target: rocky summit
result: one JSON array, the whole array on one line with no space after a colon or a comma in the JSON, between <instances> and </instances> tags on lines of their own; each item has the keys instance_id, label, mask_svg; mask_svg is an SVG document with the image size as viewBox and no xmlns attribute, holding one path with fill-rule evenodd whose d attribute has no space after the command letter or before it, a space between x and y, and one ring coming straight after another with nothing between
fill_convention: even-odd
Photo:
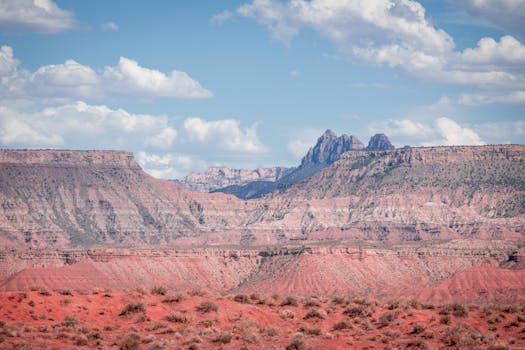
<instances>
[{"instance_id":1,"label":"rocky summit","mask_svg":"<svg viewBox=\"0 0 525 350\"><path fill-rule=\"evenodd\" d=\"M307 154L303 157L299 166L294 168L288 168L282 171L280 176L273 180L260 181L260 180L248 182L244 184L235 184L226 187L213 190L212 192L221 192L235 195L241 199L248 199L259 198L279 188L286 188L292 185L310 177L322 169L338 160L344 152L351 150L359 150L364 149L364 145L356 136L344 134L338 137L333 131L328 129L319 137L315 145L308 150Z\"/></svg>"},{"instance_id":2,"label":"rocky summit","mask_svg":"<svg viewBox=\"0 0 525 350\"><path fill-rule=\"evenodd\" d=\"M366 148L366 150L386 150L393 149L395 148L390 141L386 135L382 133L380 133L373 136L372 136Z\"/></svg>"},{"instance_id":3,"label":"rocky summit","mask_svg":"<svg viewBox=\"0 0 525 350\"><path fill-rule=\"evenodd\" d=\"M305 167L311 164L317 165L322 164L328 165L334 162L340 158L340 155L349 150L359 150L364 148L363 144L356 136L344 134L338 137L332 130L328 129L318 139L316 145L309 149L309 150L305 157L302 159L300 167Z\"/></svg>"}]
</instances>

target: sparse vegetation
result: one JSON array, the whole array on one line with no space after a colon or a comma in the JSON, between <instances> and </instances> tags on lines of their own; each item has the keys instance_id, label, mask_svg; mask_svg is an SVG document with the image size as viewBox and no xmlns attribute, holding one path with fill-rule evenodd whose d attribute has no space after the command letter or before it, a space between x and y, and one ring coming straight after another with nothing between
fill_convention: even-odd
<instances>
[{"instance_id":1,"label":"sparse vegetation","mask_svg":"<svg viewBox=\"0 0 525 350\"><path fill-rule=\"evenodd\" d=\"M127 335L126 335L120 347L120 350L138 350L140 346L140 335L136 333L131 333Z\"/></svg>"},{"instance_id":2,"label":"sparse vegetation","mask_svg":"<svg viewBox=\"0 0 525 350\"><path fill-rule=\"evenodd\" d=\"M167 321L177 323L181 323L186 324L191 322L192 321L192 317L190 316L177 311L174 311L167 315L165 318Z\"/></svg>"},{"instance_id":3,"label":"sparse vegetation","mask_svg":"<svg viewBox=\"0 0 525 350\"><path fill-rule=\"evenodd\" d=\"M298 302L297 298L296 298L292 296L287 296L281 301L280 306L298 306Z\"/></svg>"},{"instance_id":4,"label":"sparse vegetation","mask_svg":"<svg viewBox=\"0 0 525 350\"><path fill-rule=\"evenodd\" d=\"M196 308L197 311L203 313L207 313L218 310L218 306L214 303L210 301L204 301L200 303Z\"/></svg>"},{"instance_id":5,"label":"sparse vegetation","mask_svg":"<svg viewBox=\"0 0 525 350\"><path fill-rule=\"evenodd\" d=\"M144 302L138 301L137 302L133 302L126 305L122 310L119 315L119 316L123 316L127 315L141 312L145 312Z\"/></svg>"},{"instance_id":6,"label":"sparse vegetation","mask_svg":"<svg viewBox=\"0 0 525 350\"><path fill-rule=\"evenodd\" d=\"M151 288L151 294L154 295L161 295L165 296L168 292L168 288L164 286L155 286Z\"/></svg>"}]
</instances>

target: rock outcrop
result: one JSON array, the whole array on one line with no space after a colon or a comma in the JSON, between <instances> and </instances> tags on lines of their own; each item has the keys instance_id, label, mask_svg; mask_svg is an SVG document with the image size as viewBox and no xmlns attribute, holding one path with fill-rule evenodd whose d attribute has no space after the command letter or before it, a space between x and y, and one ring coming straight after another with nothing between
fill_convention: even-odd
<instances>
[{"instance_id":1,"label":"rock outcrop","mask_svg":"<svg viewBox=\"0 0 525 350\"><path fill-rule=\"evenodd\" d=\"M238 169L232 169L225 167L211 167L203 173L192 173L182 179L173 181L185 189L197 192L211 192L218 189L230 186L242 186L250 182L259 181L268 181L273 182L279 180L289 172L289 168L283 167L261 168L252 170Z\"/></svg>"},{"instance_id":2,"label":"rock outcrop","mask_svg":"<svg viewBox=\"0 0 525 350\"><path fill-rule=\"evenodd\" d=\"M383 133L379 133L372 136L366 148L366 150L374 150L372 151L381 150L387 150L396 148L391 144L391 143L387 136Z\"/></svg>"}]
</instances>

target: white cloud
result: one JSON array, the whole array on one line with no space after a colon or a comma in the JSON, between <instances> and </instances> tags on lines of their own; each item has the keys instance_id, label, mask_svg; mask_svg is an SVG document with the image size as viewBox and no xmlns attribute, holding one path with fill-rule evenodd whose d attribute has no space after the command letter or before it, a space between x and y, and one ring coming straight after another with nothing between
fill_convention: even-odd
<instances>
[{"instance_id":1,"label":"white cloud","mask_svg":"<svg viewBox=\"0 0 525 350\"><path fill-rule=\"evenodd\" d=\"M484 145L485 143L479 136L476 132L471 129L461 126L454 121L448 118L443 117L435 120L434 122L434 126L437 132L441 137L439 140L431 142L430 144L441 145Z\"/></svg>"},{"instance_id":2,"label":"white cloud","mask_svg":"<svg viewBox=\"0 0 525 350\"><path fill-rule=\"evenodd\" d=\"M491 143L515 143L522 144L525 137L525 120L516 120L514 121L488 122L479 124L473 126L474 130L485 139L490 140Z\"/></svg>"},{"instance_id":3,"label":"white cloud","mask_svg":"<svg viewBox=\"0 0 525 350\"><path fill-rule=\"evenodd\" d=\"M233 13L231 11L227 10L226 10L222 12L214 15L211 20L212 23L219 25L229 20L233 17Z\"/></svg>"},{"instance_id":4,"label":"white cloud","mask_svg":"<svg viewBox=\"0 0 525 350\"><path fill-rule=\"evenodd\" d=\"M18 60L14 58L12 48L8 46L2 46L0 49L0 77L5 76L11 75L16 69L19 64Z\"/></svg>"},{"instance_id":5,"label":"white cloud","mask_svg":"<svg viewBox=\"0 0 525 350\"><path fill-rule=\"evenodd\" d=\"M105 67L103 75L104 82L113 93L118 94L148 97L156 96L186 98L208 98L213 96L211 92L203 88L198 82L194 80L185 72L173 70L169 76L159 71L142 67L135 61L121 56L117 67Z\"/></svg>"},{"instance_id":6,"label":"white cloud","mask_svg":"<svg viewBox=\"0 0 525 350\"><path fill-rule=\"evenodd\" d=\"M32 96L47 97L59 97L70 96L76 98L90 98L99 97L101 92L100 78L94 70L87 66L82 65L73 60L67 60L64 64L50 65L40 67L36 72L32 74L26 82L27 93Z\"/></svg>"},{"instance_id":7,"label":"white cloud","mask_svg":"<svg viewBox=\"0 0 525 350\"><path fill-rule=\"evenodd\" d=\"M168 147L173 143L175 136L171 135L166 136L166 131L174 128L169 125L167 116L159 116L132 114L122 109L114 110L102 105L98 106L90 105L83 102L78 102L55 107L45 108L32 113L23 113L3 107L0 111L0 141L3 145L13 147L49 147L66 146L70 148L80 149L93 148L94 141L99 149L134 149L138 146L155 148L159 148L161 139Z\"/></svg>"},{"instance_id":8,"label":"white cloud","mask_svg":"<svg viewBox=\"0 0 525 350\"><path fill-rule=\"evenodd\" d=\"M106 22L102 24L101 25L101 29L104 31L117 31L119 28L119 26L115 23L111 21L107 22Z\"/></svg>"},{"instance_id":9,"label":"white cloud","mask_svg":"<svg viewBox=\"0 0 525 350\"><path fill-rule=\"evenodd\" d=\"M491 38L486 37L479 40L477 48L468 48L463 51L461 55L462 60L466 63L481 64L504 64L508 63L513 64L525 64L525 46L513 37L508 35L502 37L499 42L498 42Z\"/></svg>"},{"instance_id":10,"label":"white cloud","mask_svg":"<svg viewBox=\"0 0 525 350\"><path fill-rule=\"evenodd\" d=\"M62 64L53 64L40 67L34 73L24 70L16 70L19 63L13 56L12 49L8 46L2 46L0 53L0 98L16 97L29 99L40 98L99 100L116 96L132 97L142 99L150 99L156 97L187 98L208 98L214 96L211 92L203 87L186 73L174 70L168 75L159 71L140 66L136 61L121 56L117 66L112 67L106 66L100 75L93 68L81 64L73 60L68 60Z\"/></svg>"},{"instance_id":11,"label":"white cloud","mask_svg":"<svg viewBox=\"0 0 525 350\"><path fill-rule=\"evenodd\" d=\"M485 143L477 133L472 128L460 125L452 119L444 117L440 117L428 122L415 121L410 119L390 120L373 123L370 127L371 133L377 133L381 132L386 133L393 143L399 146L407 145L418 146L463 145L483 145Z\"/></svg>"},{"instance_id":12,"label":"white cloud","mask_svg":"<svg viewBox=\"0 0 525 350\"><path fill-rule=\"evenodd\" d=\"M54 33L63 31L74 28L75 23L75 19L72 12L61 9L52 0L2 0L0 3L0 29L29 30L44 33Z\"/></svg>"},{"instance_id":13,"label":"white cloud","mask_svg":"<svg viewBox=\"0 0 525 350\"><path fill-rule=\"evenodd\" d=\"M522 24L525 23L525 0L455 0L455 2L463 5L471 15L484 17L496 25L518 36L523 40L525 40L525 26Z\"/></svg>"},{"instance_id":14,"label":"white cloud","mask_svg":"<svg viewBox=\"0 0 525 350\"><path fill-rule=\"evenodd\" d=\"M184 121L183 127L189 139L204 144L208 144L215 145L225 150L246 153L263 153L267 151L263 144L259 140L256 133L256 124L246 129L242 130L237 120L231 119L212 121L208 121L198 118L189 118Z\"/></svg>"},{"instance_id":15,"label":"white cloud","mask_svg":"<svg viewBox=\"0 0 525 350\"><path fill-rule=\"evenodd\" d=\"M524 69L523 71L525 46L512 36L506 35L498 42L491 38L482 38L476 48L468 48L461 52L455 50L455 43L451 36L443 30L435 27L426 17L426 10L419 2L411 0L374 0L362 1L340 0L292 0L284 2L273 0L254 0L237 8L238 15L255 19L259 23L267 27L275 39L288 43L304 29L311 29L329 40L341 56L396 68L411 78L428 82L455 84L478 87L482 85L484 90L506 91L525 87ZM522 9L521 2L506 0L509 8ZM472 2L491 3L495 1L472 0Z\"/></svg>"},{"instance_id":16,"label":"white cloud","mask_svg":"<svg viewBox=\"0 0 525 350\"><path fill-rule=\"evenodd\" d=\"M141 151L136 154L136 160L144 169L146 171L153 176L158 178L173 179L181 178L192 171L201 171L207 168L207 163L194 156L182 154L172 154L174 153L162 154L149 153Z\"/></svg>"}]
</instances>

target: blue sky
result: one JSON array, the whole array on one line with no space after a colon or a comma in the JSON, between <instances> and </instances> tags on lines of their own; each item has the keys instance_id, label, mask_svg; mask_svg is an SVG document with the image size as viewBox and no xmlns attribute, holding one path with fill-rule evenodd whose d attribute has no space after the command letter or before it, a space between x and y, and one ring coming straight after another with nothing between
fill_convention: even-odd
<instances>
[{"instance_id":1,"label":"blue sky","mask_svg":"<svg viewBox=\"0 0 525 350\"><path fill-rule=\"evenodd\" d=\"M523 143L525 136L525 0L458 0L454 1L368 0L283 1L271 0L235 1L94 1L0 0L0 148L126 149L133 151L141 165L156 177L175 178L216 165L247 168L278 165L295 165L325 129L356 135L366 144L375 132L385 132L397 146L505 143Z\"/></svg>"}]
</instances>

